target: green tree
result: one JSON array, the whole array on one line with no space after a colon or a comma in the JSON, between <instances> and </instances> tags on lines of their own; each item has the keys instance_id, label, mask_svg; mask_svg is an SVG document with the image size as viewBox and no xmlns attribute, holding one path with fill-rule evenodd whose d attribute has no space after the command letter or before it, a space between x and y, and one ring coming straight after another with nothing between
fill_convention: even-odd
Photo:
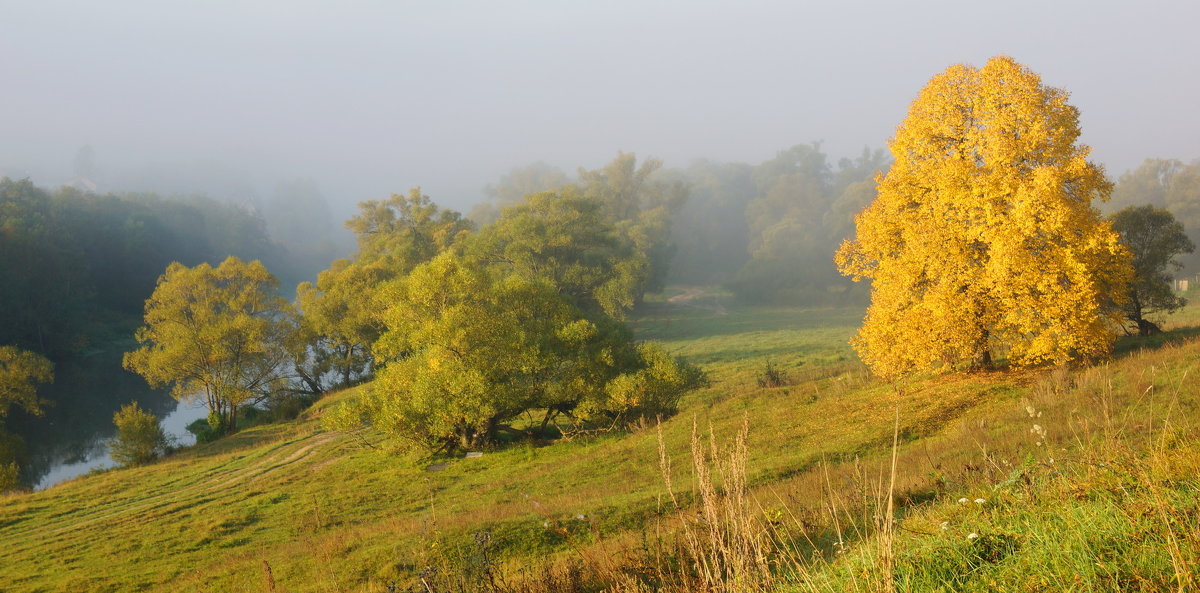
<instances>
[{"instance_id":1,"label":"green tree","mask_svg":"<svg viewBox=\"0 0 1200 593\"><path fill-rule=\"evenodd\" d=\"M501 211L509 206L520 203L527 195L561 189L571 182L561 169L543 162L538 162L526 166L513 169L503 176L497 183L488 185L484 191L490 199L477 205L469 212L469 218L481 227L498 219Z\"/></svg>"},{"instance_id":2,"label":"green tree","mask_svg":"<svg viewBox=\"0 0 1200 593\"><path fill-rule=\"evenodd\" d=\"M1113 197L1108 206L1109 213L1130 206L1150 205L1168 210L1194 241L1200 240L1200 160L1185 163L1176 159L1146 159L1139 167L1121 175L1113 191ZM1190 268L1200 265L1200 257L1184 256L1178 260Z\"/></svg>"},{"instance_id":3,"label":"green tree","mask_svg":"<svg viewBox=\"0 0 1200 593\"><path fill-rule=\"evenodd\" d=\"M309 348L301 350L305 358L297 366L304 380L315 393L325 392L323 377L332 372L337 376L342 386L349 385L355 378L367 375L375 362L370 346L379 338L382 327L372 295L380 285L394 276L394 272L380 263L358 263L344 258L333 262L329 269L320 273L316 283L305 282L298 285L296 307L300 313L300 329Z\"/></svg>"},{"instance_id":4,"label":"green tree","mask_svg":"<svg viewBox=\"0 0 1200 593\"><path fill-rule=\"evenodd\" d=\"M181 401L203 398L210 412L218 420L221 433L236 430L237 411L240 407L265 399L287 373L286 367L295 354L288 349L294 327L288 304L274 293L279 283L259 261L246 262L231 256L216 268L203 264L190 268L178 263L169 266L145 306L145 325L137 330L135 337L142 346L124 356L124 367L141 375L154 387L170 385L172 396Z\"/></svg>"},{"instance_id":5,"label":"green tree","mask_svg":"<svg viewBox=\"0 0 1200 593\"><path fill-rule=\"evenodd\" d=\"M406 195L393 194L388 200L360 202L358 214L345 224L356 234L359 249L354 259L341 259L319 274L316 284L305 282L298 285L296 306L300 313L296 368L310 392L319 393L325 391L324 376L333 371L343 385L370 372L376 362L370 346L378 338L381 328L375 300L378 288L388 281L408 274L412 269L456 245L471 234L472 224L455 211L440 208L416 187Z\"/></svg>"},{"instance_id":6,"label":"green tree","mask_svg":"<svg viewBox=\"0 0 1200 593\"><path fill-rule=\"evenodd\" d=\"M0 493L15 489L20 484L20 466L19 459L23 457L24 441L17 435L6 432L2 421L11 406L16 406L33 415L40 415L46 402L37 396L37 384L53 382L53 364L42 356L10 346L0 346Z\"/></svg>"},{"instance_id":7,"label":"green tree","mask_svg":"<svg viewBox=\"0 0 1200 593\"><path fill-rule=\"evenodd\" d=\"M632 239L637 249L644 257L648 265L644 282L637 287L636 299L640 301L644 292L659 292L664 286L675 251L671 236L671 224L673 215L678 212L687 200L687 188L681 183L662 182L655 179L654 174L663 166L659 159L646 159L638 166L635 154L621 153L603 168L595 170L580 169L578 187L581 196L601 202L603 215L618 228L618 232Z\"/></svg>"},{"instance_id":8,"label":"green tree","mask_svg":"<svg viewBox=\"0 0 1200 593\"><path fill-rule=\"evenodd\" d=\"M375 346L376 357L391 360L380 369L364 398L331 411L329 424L343 430L364 421L394 438L436 451L477 448L492 444L500 432L516 432L508 423L528 411L543 410L543 428L558 414L622 421L640 412L670 410L681 391L691 386L680 381L698 376L673 359L660 359L649 349L645 355L634 346L627 329L605 318L590 320L543 278L529 278L446 252L383 288L385 331ZM610 389L611 380L625 373L642 373Z\"/></svg>"},{"instance_id":9,"label":"green tree","mask_svg":"<svg viewBox=\"0 0 1200 593\"><path fill-rule=\"evenodd\" d=\"M758 194L747 204L745 215L750 232L748 250L750 257L729 285L741 301L826 304L845 303L853 284L840 275L831 260L838 243L853 233L852 217L874 197L874 183L869 180L887 165L880 152L867 149L856 159L841 159L835 171L817 143L794 146L754 168L753 177Z\"/></svg>"},{"instance_id":10,"label":"green tree","mask_svg":"<svg viewBox=\"0 0 1200 593\"><path fill-rule=\"evenodd\" d=\"M394 194L387 200L363 202L359 204L359 213L347 222L346 226L355 233L358 245L357 261L367 263L381 260L399 275L406 274L418 265L447 250L473 229L473 225L458 212L440 208L417 188L412 188L407 195Z\"/></svg>"},{"instance_id":11,"label":"green tree","mask_svg":"<svg viewBox=\"0 0 1200 593\"><path fill-rule=\"evenodd\" d=\"M836 259L843 274L872 280L870 309L853 345L875 373L887 376L928 369L991 366L993 350L1004 349L1013 364L1063 363L1072 359L1109 354L1118 317L1103 305L1110 299L1120 300L1132 274L1128 254L1109 225L1092 206L1093 201L1106 199L1112 188L1100 168L1087 161L1089 148L1078 145L1078 110L1067 102L1067 92L1044 85L1036 74L1008 57L995 57L980 69L959 64L934 77L920 94L890 144L895 163L879 181L878 197L857 219L857 239L843 244Z\"/></svg>"},{"instance_id":12,"label":"green tree","mask_svg":"<svg viewBox=\"0 0 1200 593\"><path fill-rule=\"evenodd\" d=\"M524 202L505 209L499 220L481 230L467 245L466 249L476 257L507 268L509 272L520 275L531 281L541 278L588 313L602 313L619 319L636 304L646 281L649 264L644 254L631 238L605 216L602 202L582 196L572 187L558 192L545 192L528 196Z\"/></svg>"},{"instance_id":13,"label":"green tree","mask_svg":"<svg viewBox=\"0 0 1200 593\"><path fill-rule=\"evenodd\" d=\"M1111 215L1113 228L1120 234L1122 242L1132 254L1134 274L1129 289L1129 298L1123 309L1124 316L1143 337L1162 330L1146 316L1174 312L1187 304L1186 299L1175 295L1172 289L1169 269L1179 270L1182 266L1177 260L1178 255L1195 252L1195 246L1185 232L1183 226L1168 210L1151 205L1127 207Z\"/></svg>"},{"instance_id":14,"label":"green tree","mask_svg":"<svg viewBox=\"0 0 1200 593\"><path fill-rule=\"evenodd\" d=\"M167 438L157 418L152 414L140 408L136 402L131 402L114 414L113 422L117 430L116 436L109 444L109 452L113 460L124 466L132 466L141 465L154 460L168 448Z\"/></svg>"},{"instance_id":15,"label":"green tree","mask_svg":"<svg viewBox=\"0 0 1200 593\"><path fill-rule=\"evenodd\" d=\"M0 346L0 418L6 416L10 406L18 406L29 414L40 415L45 402L37 394L37 384L53 382L53 363L40 355L22 350L12 346Z\"/></svg>"}]
</instances>

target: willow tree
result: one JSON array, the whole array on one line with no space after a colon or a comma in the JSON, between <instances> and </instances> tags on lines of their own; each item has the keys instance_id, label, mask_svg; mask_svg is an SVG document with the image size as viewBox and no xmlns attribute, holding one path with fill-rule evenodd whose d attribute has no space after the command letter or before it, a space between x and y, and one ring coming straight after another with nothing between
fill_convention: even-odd
<instances>
[{"instance_id":1,"label":"willow tree","mask_svg":"<svg viewBox=\"0 0 1200 593\"><path fill-rule=\"evenodd\" d=\"M176 262L168 267L145 305L145 324L134 334L141 347L124 355L124 367L141 375L154 387L172 385L171 395L178 400L204 399L210 413L210 424L222 432L234 431L239 408L266 399L285 374L294 354L288 349L294 329L287 302L276 295L278 280L258 261L246 262L232 256L215 268L206 263L190 268Z\"/></svg>"},{"instance_id":2,"label":"willow tree","mask_svg":"<svg viewBox=\"0 0 1200 593\"><path fill-rule=\"evenodd\" d=\"M922 90L890 144L894 162L888 173L877 178L878 198L856 217L857 239L844 242L835 259L843 274L872 281L871 306L853 345L875 373L888 377L920 370L991 366L996 354L1003 354L1015 365L1057 363L1109 354L1119 319L1109 301L1122 299L1131 274L1128 252L1092 204L1107 199L1112 187L1100 167L1087 160L1090 149L1079 143L1078 109L1069 104L1067 92L1044 85L1038 75L1009 57L995 57L981 69L959 64L934 77Z\"/></svg>"},{"instance_id":3,"label":"willow tree","mask_svg":"<svg viewBox=\"0 0 1200 593\"><path fill-rule=\"evenodd\" d=\"M493 445L500 432L532 434L510 426L516 418L540 413L543 430L561 414L578 426L589 423L611 426L673 413L682 393L703 383L702 373L651 344L636 344L628 328L604 316L589 317L545 277L529 277L508 268L446 252L415 268L411 274L383 285L380 301L385 329L373 349L381 364L376 380L365 387L363 396L335 407L325 417L326 426L347 431L370 425L399 442L440 452Z\"/></svg>"}]
</instances>

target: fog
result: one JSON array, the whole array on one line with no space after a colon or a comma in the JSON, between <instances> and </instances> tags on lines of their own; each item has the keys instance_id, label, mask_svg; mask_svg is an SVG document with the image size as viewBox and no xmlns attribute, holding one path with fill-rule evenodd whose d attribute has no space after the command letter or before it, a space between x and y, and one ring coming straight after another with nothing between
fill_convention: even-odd
<instances>
[{"instance_id":1,"label":"fog","mask_svg":"<svg viewBox=\"0 0 1200 593\"><path fill-rule=\"evenodd\" d=\"M515 167L541 160L569 171L603 165L621 151L662 158L668 167L682 167L697 158L757 163L797 143L817 141L833 156L855 155L865 146L882 147L922 85L953 62L981 65L992 55L1008 54L1040 73L1048 84L1065 88L1082 112L1083 139L1114 177L1147 157L1200 157L1200 38L1194 30L1200 11L1196 2L799 2L535 1L475 2L140 1L102 2L41 0L5 3L0 26L0 173L52 188L76 176L76 156L85 144L95 151L91 174L101 191L142 190L221 193L235 200L265 199L281 181L313 180L341 219L351 214L354 203L421 186L436 202L464 210L484 197L482 188Z\"/></svg>"}]
</instances>

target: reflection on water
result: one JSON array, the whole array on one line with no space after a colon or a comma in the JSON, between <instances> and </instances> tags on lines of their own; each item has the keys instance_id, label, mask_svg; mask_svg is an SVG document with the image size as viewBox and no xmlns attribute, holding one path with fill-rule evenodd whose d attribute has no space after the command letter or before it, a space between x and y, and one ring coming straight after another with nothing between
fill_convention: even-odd
<instances>
[{"instance_id":1,"label":"reflection on water","mask_svg":"<svg viewBox=\"0 0 1200 593\"><path fill-rule=\"evenodd\" d=\"M112 467L116 465L108 454L107 444L111 436L101 437L83 445L75 454L50 455L44 462L46 469L35 485L35 490L41 490L96 469ZM196 420L206 416L206 409L203 404L189 403L179 403L166 417L161 419L160 423L172 444L176 446L188 446L195 443L195 436L186 430L186 426Z\"/></svg>"},{"instance_id":2,"label":"reflection on water","mask_svg":"<svg viewBox=\"0 0 1200 593\"><path fill-rule=\"evenodd\" d=\"M123 406L134 400L144 409L163 419L164 430L182 445L192 444L194 437L184 429L187 424L206 415L202 405L179 404L164 390L150 389L142 378L122 369L120 348L113 349L55 365L55 383L39 389L39 395L53 402L42 417L31 417L21 414L11 414L6 425L25 439L30 460L23 475L28 483L41 489L99 468L113 465L104 445L115 433L112 416Z\"/></svg>"}]
</instances>

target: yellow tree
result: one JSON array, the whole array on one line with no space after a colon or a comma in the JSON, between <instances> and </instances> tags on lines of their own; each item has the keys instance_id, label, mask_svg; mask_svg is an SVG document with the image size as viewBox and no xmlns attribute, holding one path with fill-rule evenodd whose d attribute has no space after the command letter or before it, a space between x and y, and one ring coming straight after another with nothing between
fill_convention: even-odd
<instances>
[{"instance_id":1,"label":"yellow tree","mask_svg":"<svg viewBox=\"0 0 1200 593\"><path fill-rule=\"evenodd\" d=\"M1094 200L1106 200L1112 187L1100 167L1088 161L1089 148L1076 142L1079 135L1078 110L1067 102L1067 92L1044 85L1037 74L1008 57L994 57L981 69L959 64L934 77L921 92L889 145L895 161L887 174L878 177L878 198L856 218L857 239L844 242L835 259L843 274L872 281L872 303L854 345L862 358L878 375L889 377L913 371L991 366L994 355L1005 355L1016 366L1060 362L1109 354L1118 320L1108 302L1122 297L1131 275L1129 256L1113 230L1092 205Z\"/></svg>"}]
</instances>

